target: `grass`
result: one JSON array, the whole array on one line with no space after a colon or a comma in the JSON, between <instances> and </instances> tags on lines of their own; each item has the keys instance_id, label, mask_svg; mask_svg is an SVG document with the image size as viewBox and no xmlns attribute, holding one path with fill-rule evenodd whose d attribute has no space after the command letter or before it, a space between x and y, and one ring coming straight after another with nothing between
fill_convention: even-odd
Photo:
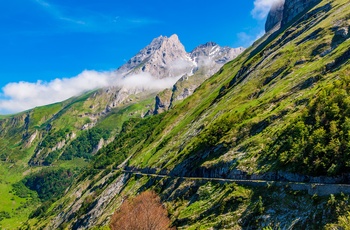
<instances>
[{"instance_id":1,"label":"grass","mask_svg":"<svg viewBox=\"0 0 350 230\"><path fill-rule=\"evenodd\" d=\"M273 162L261 162L263 148L274 141L275 135L301 115L310 101L317 97L320 89L324 88L336 79L349 72L343 65L333 72L325 70L325 65L339 57L348 49L350 41L345 41L324 57L313 55L319 44L327 44L322 48L327 49L332 45L334 20L349 15L349 7L340 8L342 4L347 4L346 0L337 0L332 3L335 8L320 22L317 17L311 18L299 25L293 25L293 31L289 28L285 28L290 34L282 39L282 34L263 38L234 61L227 64L216 74L204 82L190 98L176 103L172 109L164 114L162 118L149 135L137 143L125 142L127 156L132 156L128 165L137 167L173 170L177 168L182 172L192 172L200 166L215 168L222 160L235 162L231 169L239 169L250 174L275 170ZM176 181L177 185L173 187L173 181L136 178L129 179L120 195L115 198L101 218L99 224L118 206L124 196L133 195L144 189L156 189L161 195L180 229L234 228L244 224L249 228L249 223L243 221L252 221L251 227L262 227L256 223L264 223L262 215L272 215L268 210L276 210L280 212L271 222L277 227L279 222L288 223L295 218L287 213L289 208L296 216L308 213L306 209L300 208L300 213L293 205L307 204L307 208L317 208L318 203L314 204L306 194L291 194L287 191L268 190L272 195L266 194L261 190L234 185L201 182L200 184ZM147 110L153 107L154 95L130 98L134 101L115 108L108 116L94 120L92 115L103 109L109 99L100 91L94 91L63 103L35 109L31 113L33 127L45 130L47 123L58 129L67 128L79 135L84 124L96 121L97 127L112 131L111 139L118 135L124 122L131 118L141 117ZM61 206L67 209L75 200L66 198L81 191L83 200L89 195L97 195L90 188L95 186L97 191L103 190L107 185L102 185L105 175L101 172L84 180L76 187L72 187L65 198L57 202L50 209L51 218L57 214L55 208ZM13 215L12 206L17 209L24 201L11 194L11 184L21 179L25 167L8 178L2 178L1 189L6 200L3 204ZM1 152L10 152L18 156L15 160L19 160L29 154L33 154L34 150L17 152L21 147L21 134L13 139L9 138L1 141ZM229 124L229 128L211 145L202 145L202 141L215 137L211 131L220 132L217 126L225 121ZM72 161L58 162L56 167L71 168L77 166L83 168L90 164L78 158ZM316 31L320 31L321 36L309 41L305 38ZM306 85L307 79L317 79L312 84ZM23 127L15 126L12 131L23 130ZM302 31L304 27L314 24L309 30ZM111 157L116 157L119 151L111 152ZM0 166L3 170L10 165L4 163ZM268 124L259 130L259 126L264 122ZM137 132L137 127L129 133ZM283 220L282 215L289 217ZM133 138L125 137L127 141ZM11 204L11 198L16 202Z\"/></svg>"},{"instance_id":2,"label":"grass","mask_svg":"<svg viewBox=\"0 0 350 230\"><path fill-rule=\"evenodd\" d=\"M117 108L104 119L100 122L97 125L98 128L104 129L112 131L116 131L114 130L120 131L122 124L126 121L131 118L142 117L147 111L148 110L152 108L154 101L154 95L150 95L147 99L139 101L137 101L129 105L126 105L119 108Z\"/></svg>"},{"instance_id":3,"label":"grass","mask_svg":"<svg viewBox=\"0 0 350 230\"><path fill-rule=\"evenodd\" d=\"M0 163L0 212L8 212L12 218L0 221L1 228L8 229L15 229L27 220L30 213L36 208L37 202L31 198L21 198L14 194L12 184L19 182L23 177L23 173L26 168L19 167L17 168L10 164L6 163Z\"/></svg>"}]
</instances>

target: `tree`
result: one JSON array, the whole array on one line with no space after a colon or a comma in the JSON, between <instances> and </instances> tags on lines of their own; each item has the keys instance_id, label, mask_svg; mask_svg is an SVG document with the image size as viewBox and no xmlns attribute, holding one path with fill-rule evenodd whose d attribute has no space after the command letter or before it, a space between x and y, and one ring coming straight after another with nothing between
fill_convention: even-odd
<instances>
[{"instance_id":1,"label":"tree","mask_svg":"<svg viewBox=\"0 0 350 230\"><path fill-rule=\"evenodd\" d=\"M111 219L110 226L112 230L163 230L170 229L171 222L168 216L167 210L163 206L158 195L153 191L145 191L133 199L126 200L121 206L119 210L114 213Z\"/></svg>"}]
</instances>

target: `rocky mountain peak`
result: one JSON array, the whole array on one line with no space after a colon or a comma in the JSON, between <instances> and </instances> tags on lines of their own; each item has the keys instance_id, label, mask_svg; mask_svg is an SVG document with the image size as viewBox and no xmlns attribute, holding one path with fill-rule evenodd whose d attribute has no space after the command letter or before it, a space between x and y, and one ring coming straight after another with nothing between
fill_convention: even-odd
<instances>
[{"instance_id":1,"label":"rocky mountain peak","mask_svg":"<svg viewBox=\"0 0 350 230\"><path fill-rule=\"evenodd\" d=\"M192 75L201 67L208 66L210 70L207 75L210 75L217 71L223 64L239 55L245 49L241 48L234 49L229 47L221 47L214 42L208 42L197 47L192 52L188 53L176 34L174 34L169 37L164 36L160 36L152 40L153 41L132 58L124 65L118 69L119 73L125 76L146 73L158 79L172 77L180 77L184 75Z\"/></svg>"},{"instance_id":2,"label":"rocky mountain peak","mask_svg":"<svg viewBox=\"0 0 350 230\"><path fill-rule=\"evenodd\" d=\"M168 39L170 41L176 42L180 43L180 42L179 38L177 34L175 34L171 35Z\"/></svg>"},{"instance_id":3,"label":"rocky mountain peak","mask_svg":"<svg viewBox=\"0 0 350 230\"><path fill-rule=\"evenodd\" d=\"M212 41L208 42L204 44L198 46L197 48L206 48L211 47L218 46L218 44L214 42L210 42Z\"/></svg>"},{"instance_id":4,"label":"rocky mountain peak","mask_svg":"<svg viewBox=\"0 0 350 230\"><path fill-rule=\"evenodd\" d=\"M198 64L201 65L204 60L206 66L207 65L224 64L228 61L231 60L236 57L245 50L241 46L240 48L222 47L217 44L213 42L207 42L207 43L200 45L193 50L190 54L191 58ZM217 71L221 66L217 66L217 68L213 68L213 71ZM212 61L208 62L208 59ZM212 72L209 74L213 74Z\"/></svg>"},{"instance_id":5,"label":"rocky mountain peak","mask_svg":"<svg viewBox=\"0 0 350 230\"><path fill-rule=\"evenodd\" d=\"M189 59L184 47L176 34L169 37L163 36L153 39L153 41L132 58L124 65L118 69L118 72L126 76L132 74L148 73L149 74L156 78L161 78L174 77L184 72L184 70L189 71L193 68L193 63ZM182 68L177 68L181 66Z\"/></svg>"}]
</instances>

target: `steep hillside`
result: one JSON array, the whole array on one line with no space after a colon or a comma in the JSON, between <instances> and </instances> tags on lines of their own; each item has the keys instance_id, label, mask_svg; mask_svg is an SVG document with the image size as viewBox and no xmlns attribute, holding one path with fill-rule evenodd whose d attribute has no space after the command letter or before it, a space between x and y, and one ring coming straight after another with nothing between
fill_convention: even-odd
<instances>
[{"instance_id":1,"label":"steep hillside","mask_svg":"<svg viewBox=\"0 0 350 230\"><path fill-rule=\"evenodd\" d=\"M0 196L0 228L11 229L21 226L29 217L42 215L51 204L64 195L65 190L69 187L82 170L88 166L99 150L113 141L123 130L123 123L134 118L143 118L152 115L155 108L157 94L164 89L164 81L170 86L183 75L191 77L192 72L199 72L195 75L203 81L210 75L209 71L214 71L243 51L242 49L222 48L215 44L215 52L198 54L195 61L185 49L175 34L171 38L159 37L111 75L126 84L116 84L104 89L98 89L56 104L36 108L14 115L0 116ZM161 63L165 63L169 66L168 75L152 76ZM140 82L144 82L143 77L150 77L149 85L143 84L135 86L131 84L138 78ZM181 67L181 56L192 65L191 69ZM139 65L131 65L135 59L148 66L140 72ZM196 81L190 86L193 90L199 85ZM190 95L193 91L182 98L177 98L177 102ZM163 78L163 82L157 82L157 78ZM198 62L207 58L205 63ZM169 56L164 57L163 53Z\"/></svg>"},{"instance_id":2,"label":"steep hillside","mask_svg":"<svg viewBox=\"0 0 350 230\"><path fill-rule=\"evenodd\" d=\"M154 114L158 114L171 108L178 102L181 101L191 95L204 81L215 73L225 64L235 58L244 51L244 48L239 48L221 47L217 44L213 42L209 42L199 46L189 53L188 55L195 65L192 71L181 75L181 77L174 85L171 89L167 89L159 94L157 94L155 107Z\"/></svg>"},{"instance_id":3,"label":"steep hillside","mask_svg":"<svg viewBox=\"0 0 350 230\"><path fill-rule=\"evenodd\" d=\"M25 225L35 228L64 228L81 229L108 226L109 217L120 205L125 197L132 196L144 190L152 189L158 192L169 212L174 225L180 229L294 229L311 229L344 227L349 218L349 187L338 183L349 183L349 103L349 85L350 81L349 48L350 4L347 0L321 1L311 1L306 6L303 1L288 0L283 4L282 26L279 30L267 34L235 60L227 64L205 82L189 97L165 113L145 118L132 119L124 123L121 131L111 143L98 151L85 171L77 179L63 197L34 215ZM168 98L173 92L164 92Z\"/></svg>"},{"instance_id":4,"label":"steep hillside","mask_svg":"<svg viewBox=\"0 0 350 230\"><path fill-rule=\"evenodd\" d=\"M110 112L103 120L96 122L86 135L81 134L93 121L89 111L98 108L93 92L71 101L46 107L4 120L1 124L5 151L13 154L2 155L1 169L17 170L16 178L4 176L0 181L9 200L13 199L14 203L3 201L7 209L2 212L3 225L12 226L11 221L24 221L32 210L29 220L23 223L23 227L35 229L75 229L108 228L109 218L126 198L148 189L155 190L161 197L169 213L173 225L180 229L314 229L346 227L350 220L349 186L340 184L350 182L349 150L350 66L350 3L346 0L320 1L286 0L276 15L278 20L268 21L274 28L236 59L228 63L196 89L192 95L161 114L141 117L140 113L150 106L151 97L141 97L132 104L127 104ZM26 160L32 159L32 165L43 164L48 157L40 158L37 152L48 154L75 140L73 131L79 129L79 140L71 149L63 148L73 160L59 159L50 163L66 170L50 170L37 172L37 168L24 180ZM173 89L157 95L165 110L169 108L175 94ZM72 184L66 191L62 186L51 189L57 177L68 178L59 185ZM23 150L23 141L30 143L32 154ZM83 155L85 147L96 150L93 155ZM87 139L101 147L78 144ZM67 166L67 162L84 167L83 171ZM49 135L49 140L35 138L53 131L54 135ZM10 183L16 183L14 193L7 191ZM43 183L42 189L35 188L34 183ZM32 127L30 118L38 122ZM27 213L19 217L12 217L19 213ZM185 75L177 85L187 79ZM51 127L61 127L60 132ZM100 144L101 139L109 144ZM63 151L58 156L66 156ZM59 113L68 110L72 113ZM42 204L34 209L35 204Z\"/></svg>"}]
</instances>

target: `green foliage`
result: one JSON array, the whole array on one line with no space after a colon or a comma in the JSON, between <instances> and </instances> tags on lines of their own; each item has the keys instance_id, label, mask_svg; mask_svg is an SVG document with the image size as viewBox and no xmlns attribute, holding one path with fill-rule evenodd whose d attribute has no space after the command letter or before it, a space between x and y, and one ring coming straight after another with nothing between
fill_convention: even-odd
<instances>
[{"instance_id":1,"label":"green foliage","mask_svg":"<svg viewBox=\"0 0 350 230\"><path fill-rule=\"evenodd\" d=\"M39 206L30 214L29 218L34 218L43 216L47 211L49 209L53 202L54 201L50 200L44 202Z\"/></svg>"},{"instance_id":2,"label":"green foliage","mask_svg":"<svg viewBox=\"0 0 350 230\"><path fill-rule=\"evenodd\" d=\"M261 195L260 197L259 195L259 199L256 204L255 208L256 214L257 212L260 216L261 215L263 214L265 210L264 205L262 199Z\"/></svg>"},{"instance_id":3,"label":"green foliage","mask_svg":"<svg viewBox=\"0 0 350 230\"><path fill-rule=\"evenodd\" d=\"M59 156L60 152L56 150L51 152L45 157L45 159L43 163L43 165L51 165Z\"/></svg>"},{"instance_id":4,"label":"green foliage","mask_svg":"<svg viewBox=\"0 0 350 230\"><path fill-rule=\"evenodd\" d=\"M25 184L21 181L12 185L14 193L19 197L24 198L32 197L36 197L36 196L35 192L31 190L27 187L26 188Z\"/></svg>"},{"instance_id":5,"label":"green foliage","mask_svg":"<svg viewBox=\"0 0 350 230\"><path fill-rule=\"evenodd\" d=\"M201 148L205 148L212 147L216 146L222 137L224 137L227 132L232 128L235 123L235 121L231 118L226 117L218 120L214 123L209 126L210 127L203 131L199 137L199 141L198 143Z\"/></svg>"},{"instance_id":6,"label":"green foliage","mask_svg":"<svg viewBox=\"0 0 350 230\"><path fill-rule=\"evenodd\" d=\"M7 219L11 218L10 214L8 212L2 211L0 213L0 221L4 220L2 219Z\"/></svg>"},{"instance_id":7,"label":"green foliage","mask_svg":"<svg viewBox=\"0 0 350 230\"><path fill-rule=\"evenodd\" d=\"M92 166L96 169L103 169L110 165L116 165L120 164L124 160L133 153L137 152L137 146L142 149L142 143L146 141L152 134L155 128L160 122L164 116L164 113L159 115L143 119L139 118L133 118L123 124L121 132L116 136L114 141L105 147L101 149L93 160Z\"/></svg>"},{"instance_id":8,"label":"green foliage","mask_svg":"<svg viewBox=\"0 0 350 230\"><path fill-rule=\"evenodd\" d=\"M334 176L350 171L350 89L348 86L350 82L350 78L344 78L340 80L337 80L320 90L314 99L305 111L303 115L294 122L284 128L278 135L275 141L266 148L264 152L267 154L270 160L277 160L279 167L287 169L293 172L297 172L316 176L323 175Z\"/></svg>"},{"instance_id":9,"label":"green foliage","mask_svg":"<svg viewBox=\"0 0 350 230\"><path fill-rule=\"evenodd\" d=\"M110 133L109 131L98 128L94 128L92 129L87 131L81 134L77 139L73 140L71 144L67 147L61 156L60 159L65 160L71 160L76 157L81 158L87 159L91 159L93 150L98 145L100 140L103 139L108 139Z\"/></svg>"},{"instance_id":10,"label":"green foliage","mask_svg":"<svg viewBox=\"0 0 350 230\"><path fill-rule=\"evenodd\" d=\"M23 180L24 185L28 188L32 190L37 192L39 197L43 201L47 201L53 199L57 199L62 196L64 192L67 188L73 181L75 176L75 172L69 169L68 170L64 169L44 169L39 172L29 176Z\"/></svg>"},{"instance_id":11,"label":"green foliage","mask_svg":"<svg viewBox=\"0 0 350 230\"><path fill-rule=\"evenodd\" d=\"M59 142L65 140L67 135L70 131L68 128L66 129L61 129L55 132L53 131L55 130L50 131L49 133L43 140L39 146L42 148L47 148L45 149L52 148Z\"/></svg>"}]
</instances>

